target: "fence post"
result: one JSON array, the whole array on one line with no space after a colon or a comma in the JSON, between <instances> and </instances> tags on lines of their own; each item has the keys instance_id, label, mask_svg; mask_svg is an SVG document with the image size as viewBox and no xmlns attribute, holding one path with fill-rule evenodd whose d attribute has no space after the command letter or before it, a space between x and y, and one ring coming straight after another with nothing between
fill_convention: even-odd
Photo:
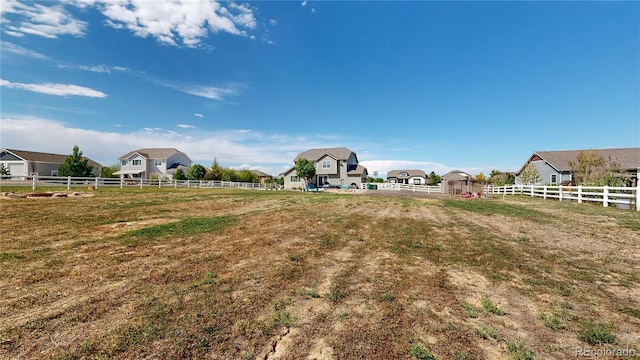
<instances>
[{"instance_id":1,"label":"fence post","mask_svg":"<svg viewBox=\"0 0 640 360\"><path fill-rule=\"evenodd\" d=\"M143 179L141 176L140 181L140 187L142 190L143 186Z\"/></svg>"},{"instance_id":2,"label":"fence post","mask_svg":"<svg viewBox=\"0 0 640 360\"><path fill-rule=\"evenodd\" d=\"M98 187L98 182L99 184L98 179L100 178L96 177L95 180L95 184L94 189L96 189L97 191Z\"/></svg>"},{"instance_id":3,"label":"fence post","mask_svg":"<svg viewBox=\"0 0 640 360\"><path fill-rule=\"evenodd\" d=\"M635 191L635 195L636 211L640 211L640 183L636 185Z\"/></svg>"},{"instance_id":4,"label":"fence post","mask_svg":"<svg viewBox=\"0 0 640 360\"><path fill-rule=\"evenodd\" d=\"M161 188L162 180L159 176L158 179L158 188Z\"/></svg>"},{"instance_id":5,"label":"fence post","mask_svg":"<svg viewBox=\"0 0 640 360\"><path fill-rule=\"evenodd\" d=\"M582 185L579 185L578 188L578 204L581 204L582 202Z\"/></svg>"},{"instance_id":6,"label":"fence post","mask_svg":"<svg viewBox=\"0 0 640 360\"><path fill-rule=\"evenodd\" d=\"M604 186L603 191L603 207L608 207L608 186Z\"/></svg>"},{"instance_id":7,"label":"fence post","mask_svg":"<svg viewBox=\"0 0 640 360\"><path fill-rule=\"evenodd\" d=\"M547 198L547 187L545 184L543 187L543 199L546 200Z\"/></svg>"},{"instance_id":8,"label":"fence post","mask_svg":"<svg viewBox=\"0 0 640 360\"><path fill-rule=\"evenodd\" d=\"M124 177L120 177L120 189L122 189L124 185Z\"/></svg>"},{"instance_id":9,"label":"fence post","mask_svg":"<svg viewBox=\"0 0 640 360\"><path fill-rule=\"evenodd\" d=\"M174 188L177 188L177 179L174 179Z\"/></svg>"},{"instance_id":10,"label":"fence post","mask_svg":"<svg viewBox=\"0 0 640 360\"><path fill-rule=\"evenodd\" d=\"M71 182L71 176L68 176L67 181L67 190L70 190ZM34 183L34 191L35 189L35 181ZM35 180L35 177L34 178Z\"/></svg>"}]
</instances>

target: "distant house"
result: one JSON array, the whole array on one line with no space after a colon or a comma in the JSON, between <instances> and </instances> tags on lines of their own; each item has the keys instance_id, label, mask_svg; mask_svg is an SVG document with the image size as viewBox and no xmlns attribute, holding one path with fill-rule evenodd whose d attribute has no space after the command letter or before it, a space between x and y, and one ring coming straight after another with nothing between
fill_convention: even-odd
<instances>
[{"instance_id":1,"label":"distant house","mask_svg":"<svg viewBox=\"0 0 640 360\"><path fill-rule=\"evenodd\" d=\"M463 171L459 170L454 170L442 176L441 181L442 192L446 194L457 195L469 192L481 192L481 188L473 176Z\"/></svg>"},{"instance_id":2,"label":"distant house","mask_svg":"<svg viewBox=\"0 0 640 360\"><path fill-rule=\"evenodd\" d=\"M150 177L167 178L171 178L179 168L185 173L192 163L191 159L184 153L174 148L146 148L132 151L120 157L120 170L113 174L123 177L141 179L149 179Z\"/></svg>"},{"instance_id":3,"label":"distant house","mask_svg":"<svg viewBox=\"0 0 640 360\"><path fill-rule=\"evenodd\" d=\"M273 176L270 175L258 170L251 170L258 178L260 183L262 183L263 184L268 182L273 179Z\"/></svg>"},{"instance_id":4,"label":"distant house","mask_svg":"<svg viewBox=\"0 0 640 360\"><path fill-rule=\"evenodd\" d=\"M366 183L368 172L366 168L359 164L356 153L345 147L327 148L311 149L301 153L296 156L293 161L294 163L299 159L303 158L312 161L316 167L316 176L310 182L316 186L320 187L326 184L341 186L353 186L360 188L362 183ZM296 176L295 166L282 173L284 180L284 188L287 189L304 186L302 180Z\"/></svg>"},{"instance_id":5,"label":"distant house","mask_svg":"<svg viewBox=\"0 0 640 360\"><path fill-rule=\"evenodd\" d=\"M59 167L63 164L69 155L57 154L11 149L2 149L0 152L0 161L9 172L12 178L23 178L27 176L39 175L44 176L58 176ZM83 159L87 159L89 164L93 167L92 176L100 176L102 165L84 156Z\"/></svg>"},{"instance_id":6,"label":"distant house","mask_svg":"<svg viewBox=\"0 0 640 360\"><path fill-rule=\"evenodd\" d=\"M427 181L427 177L424 171L420 170L392 170L387 173L387 182L390 183L408 184L419 185L424 185Z\"/></svg>"},{"instance_id":7,"label":"distant house","mask_svg":"<svg viewBox=\"0 0 640 360\"><path fill-rule=\"evenodd\" d=\"M585 150L566 150L564 151L537 151L532 154L516 174L516 184L521 184L523 183L519 176L527 164L532 163L537 169L541 179L537 184L559 185L564 182L573 181L574 179L569 163L570 161L577 162L577 157L580 152ZM590 149L597 151L599 155L607 161L611 160L615 162L629 180L627 185L635 187L638 183L638 172L640 169L640 148L618 148L614 149Z\"/></svg>"}]
</instances>

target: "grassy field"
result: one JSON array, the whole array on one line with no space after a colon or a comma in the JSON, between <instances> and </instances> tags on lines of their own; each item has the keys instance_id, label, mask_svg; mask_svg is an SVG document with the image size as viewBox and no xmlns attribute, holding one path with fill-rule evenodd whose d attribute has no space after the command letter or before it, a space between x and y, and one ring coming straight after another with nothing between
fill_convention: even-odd
<instances>
[{"instance_id":1,"label":"grassy field","mask_svg":"<svg viewBox=\"0 0 640 360\"><path fill-rule=\"evenodd\" d=\"M640 354L640 213L629 211L514 196L504 199L438 200L343 194L197 189L99 189L94 197L30 199L0 198L0 358L85 359L177 358L232 359L574 359L578 348L632 350Z\"/></svg>"}]
</instances>

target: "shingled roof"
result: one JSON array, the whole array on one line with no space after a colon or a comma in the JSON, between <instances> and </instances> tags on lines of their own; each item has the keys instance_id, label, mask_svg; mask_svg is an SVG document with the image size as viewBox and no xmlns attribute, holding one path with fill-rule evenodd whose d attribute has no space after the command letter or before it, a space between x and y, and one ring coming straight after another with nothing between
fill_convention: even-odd
<instances>
[{"instance_id":1,"label":"shingled roof","mask_svg":"<svg viewBox=\"0 0 640 360\"><path fill-rule=\"evenodd\" d=\"M345 147L340 147L338 148L325 148L311 149L301 153L294 159L294 162L301 158L303 158L312 161L316 161L323 157L323 156L328 155L338 160L347 160L352 153L356 154L351 150Z\"/></svg>"},{"instance_id":2,"label":"shingled roof","mask_svg":"<svg viewBox=\"0 0 640 360\"><path fill-rule=\"evenodd\" d=\"M420 177L426 178L426 174L423 170L419 170L413 169L411 170L392 170L387 173L387 178L407 178L419 176ZM407 172L408 176L402 176L399 174Z\"/></svg>"},{"instance_id":3,"label":"shingled roof","mask_svg":"<svg viewBox=\"0 0 640 360\"><path fill-rule=\"evenodd\" d=\"M182 152L174 148L144 148L140 149L128 152L128 153L120 157L119 159L127 159L132 155L137 153L148 159L164 159L169 158L172 154L176 153L180 153L186 155Z\"/></svg>"},{"instance_id":4,"label":"shingled roof","mask_svg":"<svg viewBox=\"0 0 640 360\"><path fill-rule=\"evenodd\" d=\"M552 151L537 151L533 153L530 159L537 155L558 171L572 171L569 165L569 161L577 161L578 154L582 151L595 151L606 160L612 159L619 165L621 169L628 170L635 170L640 168L640 148L616 148L612 149L598 149L576 150Z\"/></svg>"},{"instance_id":5,"label":"shingled roof","mask_svg":"<svg viewBox=\"0 0 640 360\"><path fill-rule=\"evenodd\" d=\"M61 164L65 162L66 159L69 155L29 151L13 149L3 149L27 161L43 163ZM99 168L103 166L98 163L87 157L82 158L87 160L89 164L95 168Z\"/></svg>"}]
</instances>

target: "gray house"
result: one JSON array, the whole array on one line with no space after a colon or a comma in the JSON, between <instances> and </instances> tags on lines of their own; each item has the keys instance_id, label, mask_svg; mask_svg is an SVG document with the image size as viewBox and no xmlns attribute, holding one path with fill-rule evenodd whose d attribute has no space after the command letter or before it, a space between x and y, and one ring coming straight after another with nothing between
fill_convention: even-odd
<instances>
[{"instance_id":1,"label":"gray house","mask_svg":"<svg viewBox=\"0 0 640 360\"><path fill-rule=\"evenodd\" d=\"M534 152L516 174L516 184L524 184L519 176L527 164L532 163L536 168L541 178L537 185L557 185L575 180L568 162L577 162L577 157L580 152L589 150L565 150L563 151L538 151ZM607 161L614 161L624 173L629 180L628 186L637 186L638 170L640 170L640 148L618 148L614 149L590 149L595 151Z\"/></svg>"},{"instance_id":2,"label":"gray house","mask_svg":"<svg viewBox=\"0 0 640 360\"><path fill-rule=\"evenodd\" d=\"M293 161L294 163L299 159L303 158L314 162L316 169L316 177L310 182L314 185L320 187L326 184L337 186L354 186L360 188L362 183L366 183L366 179L368 175L367 169L359 164L356 153L344 146L339 148L329 148L311 149L301 153L296 156ZM296 176L295 166L283 173L285 189L299 188L304 186L303 181Z\"/></svg>"},{"instance_id":3,"label":"gray house","mask_svg":"<svg viewBox=\"0 0 640 360\"><path fill-rule=\"evenodd\" d=\"M123 177L142 179L149 179L150 177L165 178L170 178L179 169L186 173L187 169L191 166L192 162L190 158L184 153L174 148L146 148L132 151L124 155L119 158L121 169L113 174Z\"/></svg>"},{"instance_id":4,"label":"gray house","mask_svg":"<svg viewBox=\"0 0 640 360\"><path fill-rule=\"evenodd\" d=\"M26 176L40 175L41 176L58 176L59 167L63 164L69 155L10 149L2 149L0 152L0 161L9 172L12 178L22 179ZM93 167L92 176L100 176L102 165L86 157L82 157Z\"/></svg>"},{"instance_id":5,"label":"gray house","mask_svg":"<svg viewBox=\"0 0 640 360\"><path fill-rule=\"evenodd\" d=\"M421 170L392 170L387 173L387 182L390 183L406 184L417 185L422 185L426 184L427 178L425 172Z\"/></svg>"}]
</instances>

